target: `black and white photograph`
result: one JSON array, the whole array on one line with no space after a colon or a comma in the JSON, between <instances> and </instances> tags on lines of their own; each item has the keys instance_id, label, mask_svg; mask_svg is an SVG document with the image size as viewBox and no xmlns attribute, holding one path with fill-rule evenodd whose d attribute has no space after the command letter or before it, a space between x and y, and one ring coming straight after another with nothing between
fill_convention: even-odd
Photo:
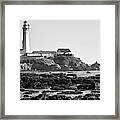
<instances>
[{"instance_id":1,"label":"black and white photograph","mask_svg":"<svg viewBox=\"0 0 120 120\"><path fill-rule=\"evenodd\" d=\"M118 114L119 98L118 96L119 92L119 64L118 54L119 52L119 17L118 15L120 6L118 2L108 1L104 2L100 1L91 2L85 1L68 1L61 2L53 1L47 2L49 1L13 2L4 2L2 9L3 10L2 17L2 47L2 76L1 87L3 97L1 103L3 109L2 114L3 118L12 119L55 119L53 118L60 119L102 119L117 118Z\"/></svg>"},{"instance_id":2,"label":"black and white photograph","mask_svg":"<svg viewBox=\"0 0 120 120\"><path fill-rule=\"evenodd\" d=\"M100 100L100 20L20 20L20 100Z\"/></svg>"}]
</instances>

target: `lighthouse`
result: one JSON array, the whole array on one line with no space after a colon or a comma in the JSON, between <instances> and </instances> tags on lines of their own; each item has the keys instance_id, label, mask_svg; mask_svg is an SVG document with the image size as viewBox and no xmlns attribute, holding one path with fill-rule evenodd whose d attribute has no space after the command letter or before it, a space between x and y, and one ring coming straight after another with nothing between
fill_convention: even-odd
<instances>
[{"instance_id":1,"label":"lighthouse","mask_svg":"<svg viewBox=\"0 0 120 120\"><path fill-rule=\"evenodd\" d=\"M21 54L30 53L30 49L29 40L29 29L30 25L26 22L28 21L24 21L23 24L22 31L23 29L23 36L22 45L22 49L20 49L20 52Z\"/></svg>"}]
</instances>

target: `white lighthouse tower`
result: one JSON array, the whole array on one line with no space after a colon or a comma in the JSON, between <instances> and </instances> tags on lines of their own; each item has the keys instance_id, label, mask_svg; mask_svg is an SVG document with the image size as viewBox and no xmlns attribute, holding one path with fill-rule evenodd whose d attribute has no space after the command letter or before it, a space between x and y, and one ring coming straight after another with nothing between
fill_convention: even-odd
<instances>
[{"instance_id":1,"label":"white lighthouse tower","mask_svg":"<svg viewBox=\"0 0 120 120\"><path fill-rule=\"evenodd\" d=\"M30 53L30 49L29 38L29 26L31 25L27 24L27 21L24 21L22 29L23 29L23 36L22 45L22 49L20 49L20 52L21 54Z\"/></svg>"}]
</instances>

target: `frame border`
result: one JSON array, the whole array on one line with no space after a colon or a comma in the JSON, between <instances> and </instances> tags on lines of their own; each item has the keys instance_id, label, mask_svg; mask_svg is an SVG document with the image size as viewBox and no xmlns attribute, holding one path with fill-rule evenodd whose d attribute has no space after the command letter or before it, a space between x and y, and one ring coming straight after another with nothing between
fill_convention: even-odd
<instances>
[{"instance_id":1,"label":"frame border","mask_svg":"<svg viewBox=\"0 0 120 120\"><path fill-rule=\"evenodd\" d=\"M120 16L120 5L119 0L91 0L75 0L77 1L71 0L58 0L60 1L54 0L46 0L42 1L41 0L37 1L2 1L1 4L1 39L0 43L1 42L0 65L0 88L1 86L0 93L0 119L114 119L118 120L120 119L119 112L120 107L119 104L119 76L119 55L119 36L120 30L119 32L120 22L119 18ZM115 5L115 115L5 115L5 5Z\"/></svg>"}]
</instances>

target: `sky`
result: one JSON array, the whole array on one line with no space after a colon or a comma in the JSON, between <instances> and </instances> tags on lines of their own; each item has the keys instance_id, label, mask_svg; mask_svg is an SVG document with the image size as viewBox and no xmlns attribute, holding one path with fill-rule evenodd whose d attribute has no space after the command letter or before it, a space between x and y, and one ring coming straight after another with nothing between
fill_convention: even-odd
<instances>
[{"instance_id":1,"label":"sky","mask_svg":"<svg viewBox=\"0 0 120 120\"><path fill-rule=\"evenodd\" d=\"M81 60L87 64L92 64L97 61L100 62L100 21L98 20L28 20L28 22L30 25L29 34L30 50L31 52L37 50L45 50L50 51L48 50L57 51L58 48L69 48L74 55L75 57L79 57ZM20 39L22 39L22 34L19 36L21 36ZM21 23L22 25L22 22ZM22 32L22 29L21 30Z\"/></svg>"}]
</instances>

